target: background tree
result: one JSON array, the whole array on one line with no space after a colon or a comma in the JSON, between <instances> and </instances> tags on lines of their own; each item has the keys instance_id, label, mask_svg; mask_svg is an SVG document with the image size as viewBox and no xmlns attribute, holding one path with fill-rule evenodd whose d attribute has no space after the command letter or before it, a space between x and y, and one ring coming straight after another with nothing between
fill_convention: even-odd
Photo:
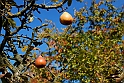
<instances>
[{"instance_id":1,"label":"background tree","mask_svg":"<svg viewBox=\"0 0 124 83\"><path fill-rule=\"evenodd\" d=\"M61 31L58 30L55 25L52 21L48 20L43 24L40 18L36 17L43 25L35 27L30 27L28 24L32 22L35 16L33 14L35 10L40 14L39 8L48 10L51 9L55 9L59 12L63 12L68 8L63 8L63 5L67 3L70 7L72 0L63 0L60 2L57 0L51 0L52 5L48 6L45 4L37 4L35 0L24 0L24 5L18 5L15 1L11 0L0 1L0 6L1 10L0 17L1 22L0 28L2 39L0 46L0 72L3 72L0 76L3 83L19 83L23 82L28 83L28 82L35 83L59 83L67 81L69 82L73 82L75 81L83 83L108 83L121 82L124 77L123 71L124 45L124 39L123 41L124 33L124 12L123 8L117 8L113 5L114 1L108 0L102 0L98 2L92 0L91 6L87 8L87 4L79 10L75 10L74 14L74 21L72 25L69 25ZM43 68L37 68L34 63L35 58L40 55L45 58L47 62L46 66ZM19 34L19 31L24 30L29 30L32 36L28 36L23 34ZM38 47L44 44L48 45L47 46L47 51L43 51ZM14 15L11 11L12 6L18 9L18 12ZM20 22L20 26L16 26L16 22L15 22L14 18L18 18ZM19 53L20 49L24 54ZM59 7L62 10L58 10ZM5 32L6 33L2 33L2 31Z\"/></svg>"}]
</instances>

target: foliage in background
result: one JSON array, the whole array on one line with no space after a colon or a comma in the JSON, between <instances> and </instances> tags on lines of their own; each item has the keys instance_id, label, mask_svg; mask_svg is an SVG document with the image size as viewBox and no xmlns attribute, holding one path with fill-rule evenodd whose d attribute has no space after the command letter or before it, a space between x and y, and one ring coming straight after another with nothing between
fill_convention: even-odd
<instances>
[{"instance_id":1,"label":"foliage in background","mask_svg":"<svg viewBox=\"0 0 124 83\"><path fill-rule=\"evenodd\" d=\"M0 2L5 4L3 8L0 9L5 11L1 13L2 23L1 27L5 32L5 34L1 34L4 38L0 46L0 70L4 75L1 79L3 83L7 80L11 83L23 82L28 83L26 82L37 83L61 83L67 80L71 82L77 80L82 83L110 83L119 82L124 79L123 69L124 53L124 39L123 41L124 33L124 8L117 8L113 5L114 1L108 0L102 0L97 3L93 0L90 7L86 5L78 10L79 11L75 10L74 15L75 20L72 25L67 26L61 31L58 30L52 21L48 20L40 26L34 27L29 27L28 24L33 21L33 11L36 11L40 13L39 8L43 9L62 8L62 12L66 10L61 6L67 2L68 6L72 5L71 4L72 0L63 0L59 4L59 0L50 0L55 3L51 6L41 5L35 4L35 0L27 1L28 6L24 7L24 9L16 14L12 14L9 10L11 10L11 6L21 7L16 4L13 0L7 2L2 1ZM35 67L33 63L37 56L37 49L40 55L46 58L47 64L45 68L40 69ZM17 33L22 29L31 30L31 37L21 34ZM21 26L17 27L15 22L12 18L18 17L21 23ZM42 49L39 49L38 46L42 46L43 44L47 45L46 51L42 51ZM22 55L17 52L20 48L24 54ZM113 79L112 75L117 75L118 78ZM14 59L14 64L10 63ZM37 19L41 21L40 17ZM12 72L8 72L8 68L10 71ZM78 0L76 1L82 1Z\"/></svg>"}]
</instances>

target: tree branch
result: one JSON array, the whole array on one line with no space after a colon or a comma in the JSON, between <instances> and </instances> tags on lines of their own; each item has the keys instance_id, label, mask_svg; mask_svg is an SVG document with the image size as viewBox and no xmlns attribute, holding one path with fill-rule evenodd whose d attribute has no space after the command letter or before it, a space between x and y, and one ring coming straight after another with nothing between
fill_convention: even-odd
<instances>
[{"instance_id":1,"label":"tree branch","mask_svg":"<svg viewBox=\"0 0 124 83\"><path fill-rule=\"evenodd\" d=\"M3 59L6 65L11 71L12 72L14 73L18 71L17 70L10 62L7 57L5 52L1 55L4 56Z\"/></svg>"},{"instance_id":2,"label":"tree branch","mask_svg":"<svg viewBox=\"0 0 124 83\"><path fill-rule=\"evenodd\" d=\"M23 15L28 9L32 7L35 2L35 0L32 0L29 5L25 7L22 11L15 13L17 14L9 15L8 18L13 18Z\"/></svg>"},{"instance_id":3,"label":"tree branch","mask_svg":"<svg viewBox=\"0 0 124 83\"><path fill-rule=\"evenodd\" d=\"M30 4L27 6L21 11L16 13L17 14L8 15L8 18L14 18L22 15L30 8L34 6L35 7L41 8L44 9L53 9L61 7L69 0L61 0L63 1L57 4L55 4L48 6L44 4L38 5L40 4L34 4L35 2L35 0L32 0Z\"/></svg>"},{"instance_id":4,"label":"tree branch","mask_svg":"<svg viewBox=\"0 0 124 83\"><path fill-rule=\"evenodd\" d=\"M124 78L124 73L122 71L122 74L118 77L120 78L116 78L115 77L116 83L120 83Z\"/></svg>"},{"instance_id":5,"label":"tree branch","mask_svg":"<svg viewBox=\"0 0 124 83\"><path fill-rule=\"evenodd\" d=\"M0 32L1 34L2 26L2 22L3 24L2 20L3 16L2 18L2 10L4 9L4 5L1 4L5 2L1 0L0 5L0 23L1 21L0 26Z\"/></svg>"},{"instance_id":6,"label":"tree branch","mask_svg":"<svg viewBox=\"0 0 124 83\"><path fill-rule=\"evenodd\" d=\"M40 4L35 4L32 6L44 9L52 9L61 7L69 0L62 0L62 2L60 2L60 3L48 6L44 4L38 5Z\"/></svg>"},{"instance_id":7,"label":"tree branch","mask_svg":"<svg viewBox=\"0 0 124 83\"><path fill-rule=\"evenodd\" d=\"M3 39L1 44L0 45L0 54L1 54L3 50L7 40L9 35L10 35L10 30L8 24L8 20L6 18L6 20L5 33L4 39Z\"/></svg>"}]
</instances>

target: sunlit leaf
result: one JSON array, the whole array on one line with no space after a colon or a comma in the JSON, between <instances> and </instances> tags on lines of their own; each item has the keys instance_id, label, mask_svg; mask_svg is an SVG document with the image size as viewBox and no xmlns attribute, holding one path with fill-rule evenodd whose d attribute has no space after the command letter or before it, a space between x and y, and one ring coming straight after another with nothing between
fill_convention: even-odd
<instances>
[{"instance_id":1,"label":"sunlit leaf","mask_svg":"<svg viewBox=\"0 0 124 83\"><path fill-rule=\"evenodd\" d=\"M29 17L28 22L31 23L34 19L33 15L32 17Z\"/></svg>"},{"instance_id":2,"label":"sunlit leaf","mask_svg":"<svg viewBox=\"0 0 124 83\"><path fill-rule=\"evenodd\" d=\"M28 46L24 46L22 49L22 52L25 52L27 50Z\"/></svg>"},{"instance_id":3,"label":"sunlit leaf","mask_svg":"<svg viewBox=\"0 0 124 83\"><path fill-rule=\"evenodd\" d=\"M58 0L50 0L53 2L58 2Z\"/></svg>"}]
</instances>

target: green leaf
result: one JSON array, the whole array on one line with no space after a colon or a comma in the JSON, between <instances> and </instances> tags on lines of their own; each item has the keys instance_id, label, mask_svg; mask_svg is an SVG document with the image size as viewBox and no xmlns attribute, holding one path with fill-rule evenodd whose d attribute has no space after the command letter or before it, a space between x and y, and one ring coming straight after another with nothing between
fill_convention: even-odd
<instances>
[{"instance_id":1,"label":"green leaf","mask_svg":"<svg viewBox=\"0 0 124 83\"><path fill-rule=\"evenodd\" d=\"M16 23L12 18L8 18L8 23L9 21L10 26L12 26L12 28L16 27Z\"/></svg>"},{"instance_id":2,"label":"green leaf","mask_svg":"<svg viewBox=\"0 0 124 83\"><path fill-rule=\"evenodd\" d=\"M71 6L72 2L72 0L68 0L68 6Z\"/></svg>"}]
</instances>

